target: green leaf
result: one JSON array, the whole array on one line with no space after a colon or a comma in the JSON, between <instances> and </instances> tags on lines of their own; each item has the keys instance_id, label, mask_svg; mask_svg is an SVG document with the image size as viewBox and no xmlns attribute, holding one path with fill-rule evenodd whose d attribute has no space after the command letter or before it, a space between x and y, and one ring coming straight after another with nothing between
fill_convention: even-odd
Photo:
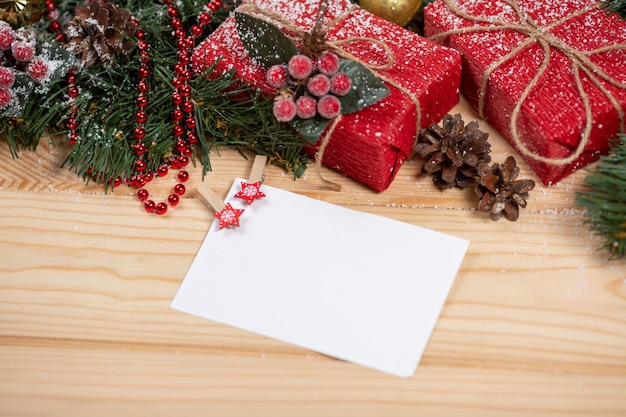
<instances>
[{"instance_id":1,"label":"green leaf","mask_svg":"<svg viewBox=\"0 0 626 417\"><path fill-rule=\"evenodd\" d=\"M275 26L263 20L258 19L244 13L235 13L238 34L249 56L258 64L266 68L276 64L286 64L290 58L298 53L296 45Z\"/></svg>"},{"instance_id":2,"label":"green leaf","mask_svg":"<svg viewBox=\"0 0 626 417\"><path fill-rule=\"evenodd\" d=\"M316 143L319 139L321 135L331 120L323 118L321 116L317 116L310 119L302 119L296 118L290 122L291 126L297 131L310 143Z\"/></svg>"},{"instance_id":3,"label":"green leaf","mask_svg":"<svg viewBox=\"0 0 626 417\"><path fill-rule=\"evenodd\" d=\"M53 81L61 77L65 76L68 71L72 66L75 59L74 55L56 43L43 43L38 45L38 55L50 63L51 72L48 77Z\"/></svg>"},{"instance_id":4,"label":"green leaf","mask_svg":"<svg viewBox=\"0 0 626 417\"><path fill-rule=\"evenodd\" d=\"M368 69L360 63L356 61L342 59L340 65L339 71L347 74L352 79L352 88L348 94L339 98L342 105L342 114L348 114L356 112L381 100L389 94L389 90L385 84Z\"/></svg>"}]
</instances>

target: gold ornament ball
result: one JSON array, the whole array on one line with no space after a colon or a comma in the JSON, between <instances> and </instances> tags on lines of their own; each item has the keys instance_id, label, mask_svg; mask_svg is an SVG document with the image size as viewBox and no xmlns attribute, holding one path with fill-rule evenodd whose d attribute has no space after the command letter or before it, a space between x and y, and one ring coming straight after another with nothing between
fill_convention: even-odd
<instances>
[{"instance_id":1,"label":"gold ornament ball","mask_svg":"<svg viewBox=\"0 0 626 417\"><path fill-rule=\"evenodd\" d=\"M359 5L370 12L387 20L402 26L408 24L417 13L421 6L422 0L359 0Z\"/></svg>"},{"instance_id":2,"label":"gold ornament ball","mask_svg":"<svg viewBox=\"0 0 626 417\"><path fill-rule=\"evenodd\" d=\"M25 26L29 26L37 22L41 19L45 6L45 0L0 0L0 19L7 22L15 28Z\"/></svg>"}]
</instances>

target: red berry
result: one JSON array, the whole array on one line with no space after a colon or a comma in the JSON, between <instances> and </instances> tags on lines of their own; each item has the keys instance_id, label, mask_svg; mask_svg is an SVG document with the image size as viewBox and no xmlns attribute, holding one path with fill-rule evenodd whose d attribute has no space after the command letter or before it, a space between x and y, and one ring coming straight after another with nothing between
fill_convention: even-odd
<instances>
[{"instance_id":1,"label":"red berry","mask_svg":"<svg viewBox=\"0 0 626 417\"><path fill-rule=\"evenodd\" d=\"M315 96L320 97L326 94L330 91L331 85L330 79L326 75L322 74L318 74L309 79L307 84L307 88L310 93Z\"/></svg>"},{"instance_id":2,"label":"red berry","mask_svg":"<svg viewBox=\"0 0 626 417\"><path fill-rule=\"evenodd\" d=\"M24 42L14 42L11 46L12 55L17 61L26 62L30 61L34 55L34 50L32 46Z\"/></svg>"},{"instance_id":3,"label":"red berry","mask_svg":"<svg viewBox=\"0 0 626 417\"><path fill-rule=\"evenodd\" d=\"M0 89L0 108L4 108L8 106L10 102L12 97L10 91L5 89Z\"/></svg>"},{"instance_id":4,"label":"red berry","mask_svg":"<svg viewBox=\"0 0 626 417\"><path fill-rule=\"evenodd\" d=\"M45 61L39 58L33 58L27 67L26 70L30 77L36 82L42 82L45 78L48 73L48 66Z\"/></svg>"},{"instance_id":5,"label":"red berry","mask_svg":"<svg viewBox=\"0 0 626 417\"><path fill-rule=\"evenodd\" d=\"M331 52L324 52L318 60L318 69L321 73L329 76L335 73L339 70L340 63L340 59L335 53Z\"/></svg>"},{"instance_id":6,"label":"red berry","mask_svg":"<svg viewBox=\"0 0 626 417\"><path fill-rule=\"evenodd\" d=\"M317 105L317 109L319 114L323 117L327 119L331 119L339 115L341 111L341 103L337 97L333 95L328 94L320 98Z\"/></svg>"},{"instance_id":7,"label":"red berry","mask_svg":"<svg viewBox=\"0 0 626 417\"><path fill-rule=\"evenodd\" d=\"M15 79L15 77L14 70L10 68L6 67L0 67L0 88L3 89L7 89L13 86Z\"/></svg>"},{"instance_id":8,"label":"red berry","mask_svg":"<svg viewBox=\"0 0 626 417\"><path fill-rule=\"evenodd\" d=\"M13 43L14 39L13 31L12 30L9 25L9 27L7 28L1 28L0 31L0 50L7 50L11 48L11 44ZM3 22L5 21L0 21Z\"/></svg>"},{"instance_id":9,"label":"red berry","mask_svg":"<svg viewBox=\"0 0 626 417\"><path fill-rule=\"evenodd\" d=\"M311 96L307 95L303 95L296 100L295 104L297 109L296 113L298 117L304 119L308 119L314 117L317 113L317 100Z\"/></svg>"},{"instance_id":10,"label":"red berry","mask_svg":"<svg viewBox=\"0 0 626 417\"><path fill-rule=\"evenodd\" d=\"M266 74L266 78L269 85L273 87L278 88L284 87L287 83L289 75L287 68L283 65L276 64L269 68Z\"/></svg>"},{"instance_id":11,"label":"red berry","mask_svg":"<svg viewBox=\"0 0 626 417\"><path fill-rule=\"evenodd\" d=\"M338 96L343 96L349 93L349 92L352 87L352 82L350 77L346 73L339 72L332 76L330 82L331 80L331 86L330 91L334 94Z\"/></svg>"},{"instance_id":12,"label":"red berry","mask_svg":"<svg viewBox=\"0 0 626 417\"><path fill-rule=\"evenodd\" d=\"M292 120L296 115L297 110L296 105L292 98L280 98L274 102L273 107L273 113L277 120L281 122L288 122Z\"/></svg>"},{"instance_id":13,"label":"red berry","mask_svg":"<svg viewBox=\"0 0 626 417\"><path fill-rule=\"evenodd\" d=\"M307 78L311 73L313 69L313 64L310 58L305 55L301 54L297 54L290 58L288 65L288 72L293 78L298 80Z\"/></svg>"}]
</instances>

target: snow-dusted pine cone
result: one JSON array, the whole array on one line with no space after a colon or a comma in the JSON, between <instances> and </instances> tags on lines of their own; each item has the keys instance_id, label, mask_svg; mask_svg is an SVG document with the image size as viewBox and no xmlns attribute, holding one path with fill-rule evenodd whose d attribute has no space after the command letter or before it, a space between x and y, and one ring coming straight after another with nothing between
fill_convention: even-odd
<instances>
[{"instance_id":1,"label":"snow-dusted pine cone","mask_svg":"<svg viewBox=\"0 0 626 417\"><path fill-rule=\"evenodd\" d=\"M119 55L125 55L131 52L136 44L131 38L136 33L136 27L132 20L131 12L127 9L119 8L117 5L100 0L77 4L75 11L75 16L64 28L64 33L67 38L67 49L78 55L78 67L88 67L98 62L106 66L110 66L114 64Z\"/></svg>"}]
</instances>

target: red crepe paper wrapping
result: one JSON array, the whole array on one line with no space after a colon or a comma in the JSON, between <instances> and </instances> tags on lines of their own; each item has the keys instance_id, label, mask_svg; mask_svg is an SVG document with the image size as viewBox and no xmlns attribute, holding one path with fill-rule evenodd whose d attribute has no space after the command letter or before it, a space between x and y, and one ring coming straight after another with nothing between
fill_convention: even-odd
<instances>
[{"instance_id":1,"label":"red crepe paper wrapping","mask_svg":"<svg viewBox=\"0 0 626 417\"><path fill-rule=\"evenodd\" d=\"M325 14L325 22L332 22L327 34L328 42L358 37L374 38L385 43L393 51L394 65L378 73L402 87L403 91L388 84L391 93L385 99L354 114L343 115L333 132L323 155L323 163L338 170L378 191L383 191L390 185L402 163L411 155L416 135L416 111L414 100L406 94L407 90L419 101L421 110L420 123L422 127L438 121L458 102L461 72L461 58L457 52L419 36L353 5L348 0L331 0ZM243 47L237 33L234 17L229 17L208 39L198 46L193 55L194 72L198 73L215 63L219 56L223 58L214 71L215 75L234 68L241 77L269 97L274 97L277 91L268 85L265 78L265 69L254 63ZM303 30L309 31L314 27L319 5L319 0L254 0L254 4L270 12L277 13ZM381 65L387 62L387 56L381 46L371 42L356 41L342 45L341 49L353 55L366 64ZM315 155L321 141L314 145L305 150L311 157ZM272 22L284 31L289 32L279 24Z\"/></svg>"},{"instance_id":2,"label":"red crepe paper wrapping","mask_svg":"<svg viewBox=\"0 0 626 417\"><path fill-rule=\"evenodd\" d=\"M522 104L517 117L517 137L527 150L522 155L544 184L551 185L578 169L596 160L600 154L608 151L610 139L616 137L624 122L618 111L606 95L581 71L581 79L584 91L589 97L593 123L588 142L580 142L586 121L585 108L575 82L572 63L562 52L552 47L547 68ZM509 29L472 32L438 38L434 35L460 28L474 26L476 22L456 15L442 0L438 0L425 7L425 36L439 39L444 44L461 52L463 59L462 93L475 107L479 108L479 93L484 74L491 64L505 56L521 43L528 39L527 35ZM594 6L595 0L519 0L518 4L521 11L543 28L557 21L565 20L547 29L557 38L573 49L581 51L589 51L607 46L626 43L626 21ZM510 142L519 150L523 150L513 136L510 124L513 111L524 89L528 86L544 59L543 48L536 42L499 66L489 76L484 102L484 117ZM500 19L514 23L521 22L512 7L503 0L452 0L453 4L473 16ZM591 61L618 83L626 84L626 48L588 55ZM626 108L626 90L601 80L601 84L612 94L623 113ZM580 143L585 147L581 155L571 163L557 165L544 161L538 161L536 155L540 155L551 160L567 158L575 153ZM590 8L579 16L569 17L585 8Z\"/></svg>"}]
</instances>

